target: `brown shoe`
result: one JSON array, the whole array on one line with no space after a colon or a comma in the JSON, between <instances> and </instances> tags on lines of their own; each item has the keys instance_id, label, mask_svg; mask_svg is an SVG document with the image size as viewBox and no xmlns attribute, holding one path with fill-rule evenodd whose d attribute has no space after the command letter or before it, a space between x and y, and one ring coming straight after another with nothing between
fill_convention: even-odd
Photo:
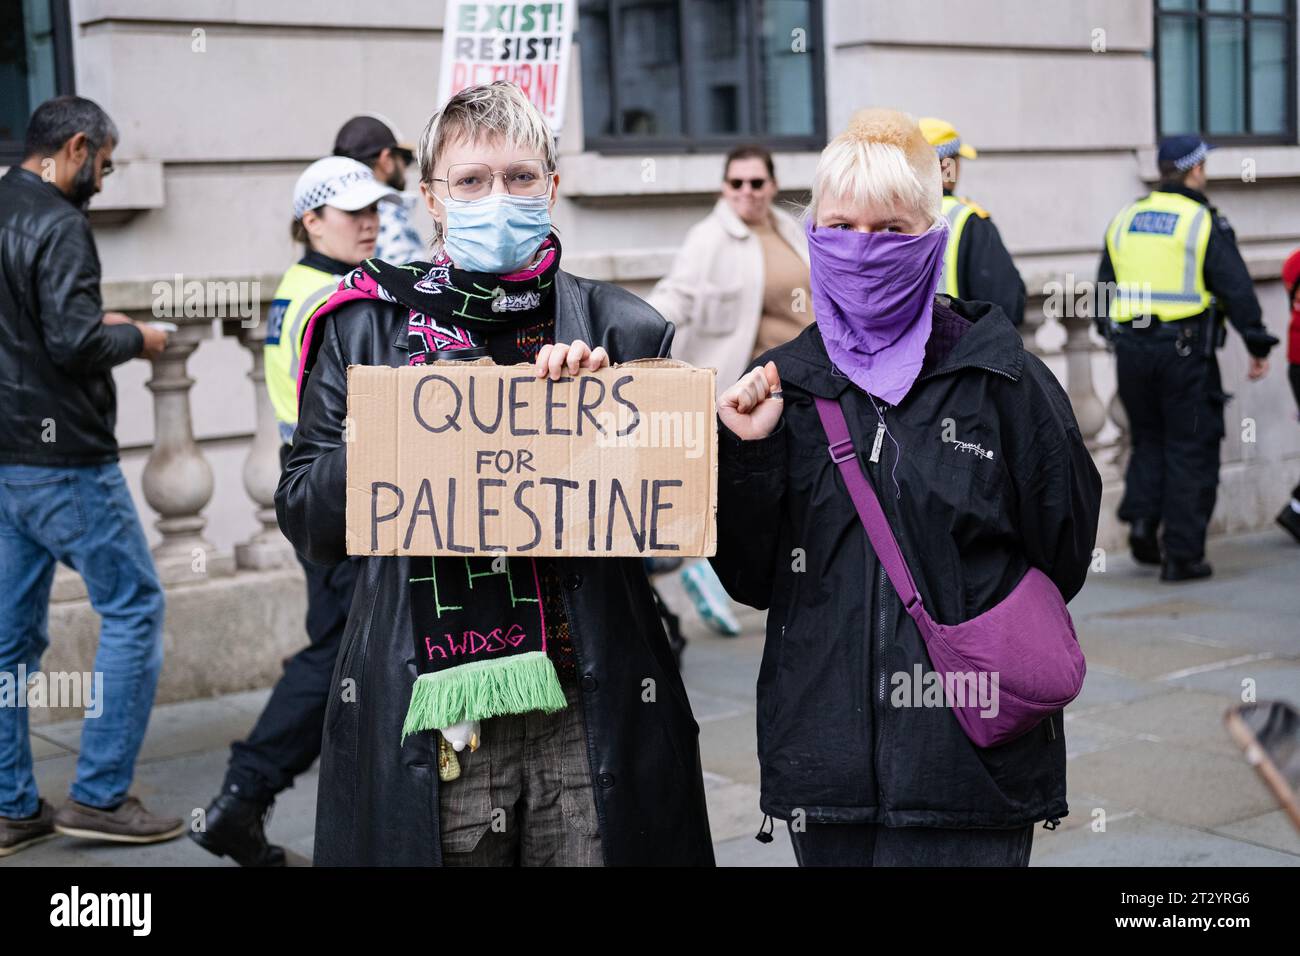
<instances>
[{"instance_id":1,"label":"brown shoe","mask_svg":"<svg viewBox=\"0 0 1300 956\"><path fill-rule=\"evenodd\" d=\"M182 819L156 816L145 809L138 798L130 796L113 811L91 807L70 799L54 815L54 829L59 833L78 838L140 844L150 844L168 841L183 835L186 829Z\"/></svg>"},{"instance_id":2,"label":"brown shoe","mask_svg":"<svg viewBox=\"0 0 1300 956\"><path fill-rule=\"evenodd\" d=\"M34 817L24 819L0 817L0 857L5 857L57 836L53 824L55 813L51 804L41 799L38 812Z\"/></svg>"}]
</instances>

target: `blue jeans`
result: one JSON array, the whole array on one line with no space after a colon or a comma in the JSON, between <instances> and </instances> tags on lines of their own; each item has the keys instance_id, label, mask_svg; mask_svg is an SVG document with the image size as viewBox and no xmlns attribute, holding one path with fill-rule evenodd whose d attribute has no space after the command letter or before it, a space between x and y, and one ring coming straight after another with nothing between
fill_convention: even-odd
<instances>
[{"instance_id":1,"label":"blue jeans","mask_svg":"<svg viewBox=\"0 0 1300 956\"><path fill-rule=\"evenodd\" d=\"M91 603L102 621L94 669L102 678L98 716L84 720L76 778L69 795L78 802L100 808L113 807L127 797L135 763L147 726L163 658L164 597L140 522L118 464L66 467L0 464L0 666L12 687L21 664L31 676L48 646L48 605L56 562L62 562L81 574ZM38 812L39 800L32 765L27 710L8 699L0 709L0 817L22 817Z\"/></svg>"}]
</instances>

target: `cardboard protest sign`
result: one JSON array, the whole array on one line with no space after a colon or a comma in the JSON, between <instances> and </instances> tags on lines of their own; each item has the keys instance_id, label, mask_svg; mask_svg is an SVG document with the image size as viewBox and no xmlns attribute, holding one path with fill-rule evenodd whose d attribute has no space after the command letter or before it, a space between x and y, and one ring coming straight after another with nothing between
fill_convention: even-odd
<instances>
[{"instance_id":1,"label":"cardboard protest sign","mask_svg":"<svg viewBox=\"0 0 1300 956\"><path fill-rule=\"evenodd\" d=\"M552 380L535 378L532 365L498 366L487 360L400 367L353 366L348 369L347 474L347 551L353 555L461 555L498 553L541 556L707 556L716 551L717 433L714 408L715 372L655 358Z\"/></svg>"},{"instance_id":2,"label":"cardboard protest sign","mask_svg":"<svg viewBox=\"0 0 1300 956\"><path fill-rule=\"evenodd\" d=\"M549 121L553 132L562 128L572 40L576 27L577 0L558 2L527 2L523 0L497 0L493 2L449 1L446 9L438 100L442 104L464 88L504 79L517 84Z\"/></svg>"}]
</instances>

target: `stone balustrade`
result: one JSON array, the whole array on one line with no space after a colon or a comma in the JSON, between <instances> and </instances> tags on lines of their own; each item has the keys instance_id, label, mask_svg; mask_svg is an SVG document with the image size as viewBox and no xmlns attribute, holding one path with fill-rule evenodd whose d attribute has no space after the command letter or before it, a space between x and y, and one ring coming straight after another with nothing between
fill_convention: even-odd
<instances>
[{"instance_id":1,"label":"stone balustrade","mask_svg":"<svg viewBox=\"0 0 1300 956\"><path fill-rule=\"evenodd\" d=\"M245 281L176 278L177 290L163 289L169 283L123 282L105 288L106 308L123 311L136 320L164 320L178 325L161 357L153 361L147 387L153 400L153 442L141 477L144 502L156 517L152 523L161 539L152 551L163 584L170 588L230 577L240 570L259 571L297 566L291 547L278 529L273 500L280 473L280 438L265 383L263 352L266 333L264 313L277 278L261 277ZM213 498L216 475L195 435L190 395L195 382L187 370L196 351L219 336L229 337L249 352L252 361L246 384L252 391L255 419L242 466L242 485L255 515L258 531L232 548L216 548L205 534L207 520L203 512Z\"/></svg>"}]
</instances>

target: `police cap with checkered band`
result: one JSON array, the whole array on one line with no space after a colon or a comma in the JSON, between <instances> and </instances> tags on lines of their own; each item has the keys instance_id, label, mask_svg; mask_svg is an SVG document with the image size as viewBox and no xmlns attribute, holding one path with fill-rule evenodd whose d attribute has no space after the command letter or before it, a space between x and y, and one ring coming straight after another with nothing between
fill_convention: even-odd
<instances>
[{"instance_id":1,"label":"police cap with checkered band","mask_svg":"<svg viewBox=\"0 0 1300 956\"><path fill-rule=\"evenodd\" d=\"M330 156L313 162L301 175L295 185L293 197L294 219L301 219L305 212L323 205L329 205L345 211L354 211L363 209L380 200L397 201L398 194L395 190L375 180L372 171L360 162L346 157Z\"/></svg>"}]
</instances>

